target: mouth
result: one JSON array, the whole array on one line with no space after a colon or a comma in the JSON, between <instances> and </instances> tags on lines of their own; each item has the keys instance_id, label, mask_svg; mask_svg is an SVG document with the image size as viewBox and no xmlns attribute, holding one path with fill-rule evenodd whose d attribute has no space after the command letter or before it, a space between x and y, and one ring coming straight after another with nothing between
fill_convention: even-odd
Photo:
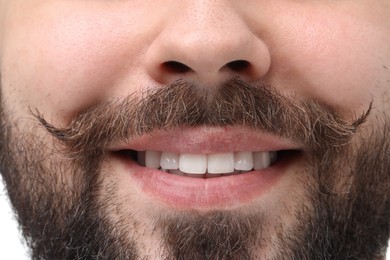
<instances>
[{"instance_id":1,"label":"mouth","mask_svg":"<svg viewBox=\"0 0 390 260\"><path fill-rule=\"evenodd\" d=\"M119 159L119 163L122 167L123 184L128 183L132 184L141 196L145 195L154 201L158 201L175 208L196 209L210 209L230 207L244 204L262 196L275 188L280 180L290 172L292 167L301 155L303 150L293 142L269 135L254 133L250 130L236 129L193 129L185 130L181 129L176 131L164 131L141 137L121 145L117 145L110 149L115 158Z\"/></svg>"},{"instance_id":2,"label":"mouth","mask_svg":"<svg viewBox=\"0 0 390 260\"><path fill-rule=\"evenodd\" d=\"M264 170L286 160L290 160L299 154L300 150L287 150L259 152L247 152L243 151L207 154L176 153L172 152L152 151L140 151L124 149L117 152L117 155L126 160L130 160L137 163L141 166L179 176L194 178L209 178L224 177L248 173L254 171Z\"/></svg>"}]
</instances>

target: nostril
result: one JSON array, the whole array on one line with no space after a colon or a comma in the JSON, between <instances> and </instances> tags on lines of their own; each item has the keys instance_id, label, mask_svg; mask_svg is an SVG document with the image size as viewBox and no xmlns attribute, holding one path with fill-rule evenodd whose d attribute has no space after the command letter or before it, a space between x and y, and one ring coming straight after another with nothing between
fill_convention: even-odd
<instances>
[{"instance_id":1,"label":"nostril","mask_svg":"<svg viewBox=\"0 0 390 260\"><path fill-rule=\"evenodd\" d=\"M186 65L182 63L175 61L167 61L162 64L163 69L171 73L180 73L180 74L192 71L192 69Z\"/></svg>"},{"instance_id":2,"label":"nostril","mask_svg":"<svg viewBox=\"0 0 390 260\"><path fill-rule=\"evenodd\" d=\"M226 64L225 64L224 68L226 68L233 71L238 72L242 72L246 71L250 68L251 64L248 61L244 60L237 60L230 62Z\"/></svg>"}]
</instances>

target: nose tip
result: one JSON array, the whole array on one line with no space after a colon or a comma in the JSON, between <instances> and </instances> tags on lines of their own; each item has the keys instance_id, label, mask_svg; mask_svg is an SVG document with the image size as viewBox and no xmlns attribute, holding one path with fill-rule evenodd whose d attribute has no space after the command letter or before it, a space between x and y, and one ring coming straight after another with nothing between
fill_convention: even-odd
<instances>
[{"instance_id":1,"label":"nose tip","mask_svg":"<svg viewBox=\"0 0 390 260\"><path fill-rule=\"evenodd\" d=\"M184 22L178 18L172 23L167 23L161 32L152 43L149 48L146 55L146 61L148 73L157 81L163 83L168 83L175 79L184 77L191 78L201 82L214 83L218 83L234 76L238 76L247 80L256 80L261 78L268 72L271 62L270 54L267 46L259 36L255 35L245 22L239 17L232 14L228 16L226 15L220 15L218 20L209 17L202 19L190 19L185 17Z\"/></svg>"}]
</instances>

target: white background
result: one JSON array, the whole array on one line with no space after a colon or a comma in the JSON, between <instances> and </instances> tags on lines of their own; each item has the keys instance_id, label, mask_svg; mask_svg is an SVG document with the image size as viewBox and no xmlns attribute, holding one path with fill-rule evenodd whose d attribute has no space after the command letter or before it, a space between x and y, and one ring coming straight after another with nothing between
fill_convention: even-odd
<instances>
[{"instance_id":1,"label":"white background","mask_svg":"<svg viewBox=\"0 0 390 260\"><path fill-rule=\"evenodd\" d=\"M1 177L0 180L0 260L29 260L28 256L27 251L23 245L21 237L18 232L16 222L13 217L12 211L9 205L8 197L6 196Z\"/></svg>"},{"instance_id":2,"label":"white background","mask_svg":"<svg viewBox=\"0 0 390 260\"><path fill-rule=\"evenodd\" d=\"M0 179L0 260L29 260L28 254L26 253L27 251L24 246L21 238L17 230L16 222L13 218L12 212L9 206L8 199L5 194L1 178ZM390 255L385 259L390 260Z\"/></svg>"}]
</instances>

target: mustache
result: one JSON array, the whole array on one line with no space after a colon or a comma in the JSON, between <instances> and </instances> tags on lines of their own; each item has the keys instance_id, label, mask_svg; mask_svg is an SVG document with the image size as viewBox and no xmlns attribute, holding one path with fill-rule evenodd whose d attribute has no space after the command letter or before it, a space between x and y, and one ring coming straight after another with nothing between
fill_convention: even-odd
<instances>
[{"instance_id":1,"label":"mustache","mask_svg":"<svg viewBox=\"0 0 390 260\"><path fill-rule=\"evenodd\" d=\"M330 149L337 149L347 144L367 118L372 108L372 102L368 105L368 109L355 119L351 121L347 121L338 116L334 109L317 101L311 100L304 100L298 101L293 98L285 97L274 87L268 84L250 84L238 78L233 78L214 88L207 88L182 79L163 87L149 89L137 95L134 93L121 100L102 102L83 111L74 118L67 127L57 127L47 121L39 110L30 110L32 114L39 122L42 127L63 145L67 148L67 152L76 156L88 152L104 151L109 143L120 140L125 141L134 137L149 134L158 129L168 130L173 128L205 126L216 127L236 126L252 128L256 131L262 131L293 140L304 146L306 150L313 152Z\"/></svg>"}]
</instances>

